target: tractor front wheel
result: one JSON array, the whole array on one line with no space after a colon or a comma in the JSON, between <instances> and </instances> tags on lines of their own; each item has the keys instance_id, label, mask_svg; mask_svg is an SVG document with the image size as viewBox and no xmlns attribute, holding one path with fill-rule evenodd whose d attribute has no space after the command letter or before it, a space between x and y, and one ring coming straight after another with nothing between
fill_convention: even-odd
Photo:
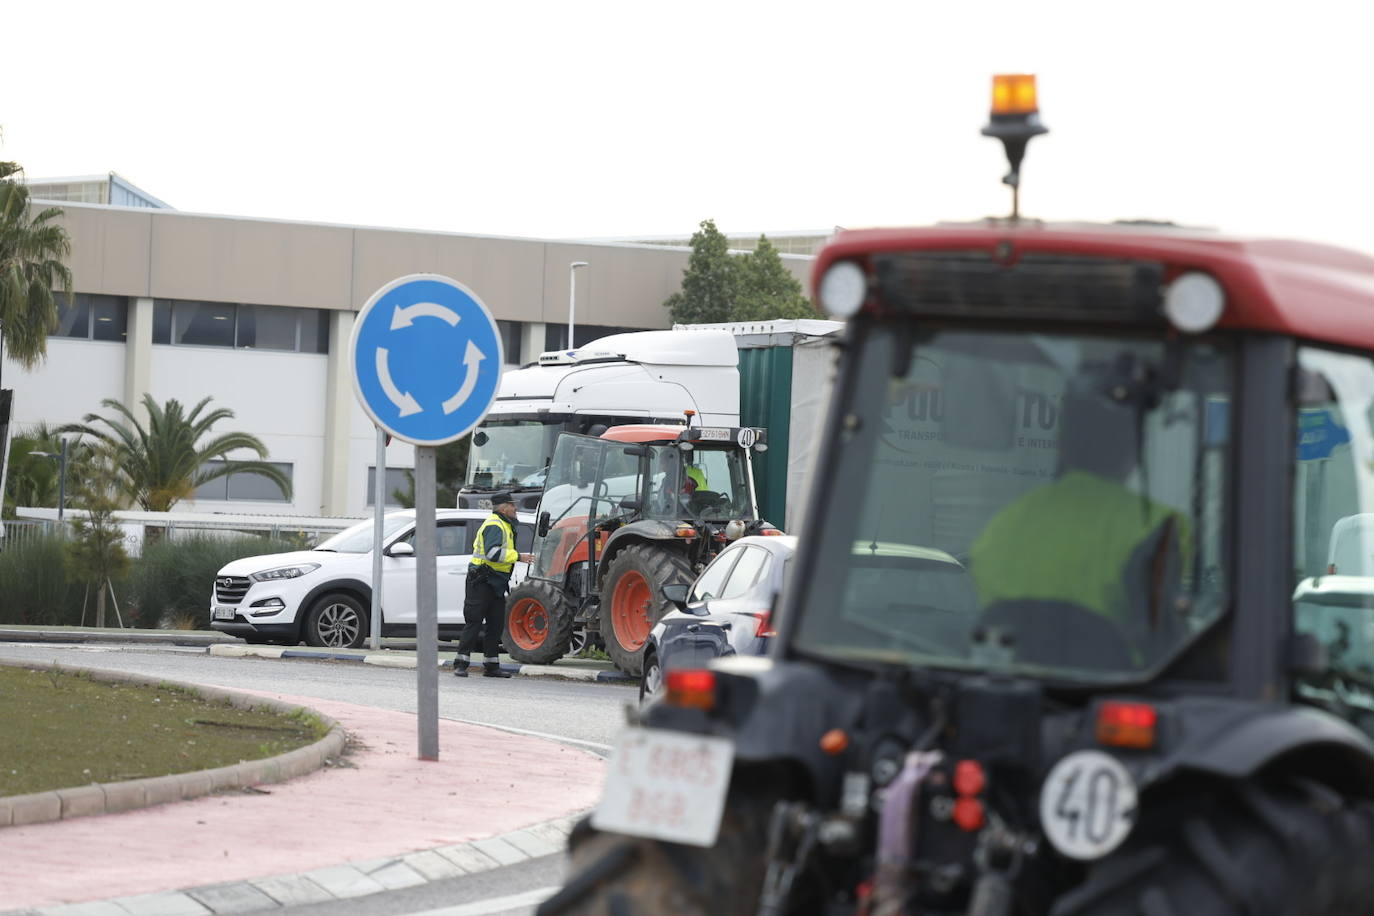
<instances>
[{"instance_id":1,"label":"tractor front wheel","mask_svg":"<svg viewBox=\"0 0 1374 916\"><path fill-rule=\"evenodd\" d=\"M502 644L506 652L515 660L529 664L550 664L561 658L568 652L572 639L573 621L562 593L549 581L528 579L512 590L507 598L507 612Z\"/></svg>"},{"instance_id":2,"label":"tractor front wheel","mask_svg":"<svg viewBox=\"0 0 1374 916\"><path fill-rule=\"evenodd\" d=\"M1051 916L1182 916L1205 913L1214 916L1332 916L1374 912L1374 868L1374 803L1351 801L1322 786L1305 782L1271 785L1249 782L1182 800L1177 809L1186 814L1137 825L1137 834L1119 851L1091 865L1084 883L1055 902Z\"/></svg>"},{"instance_id":3,"label":"tractor front wheel","mask_svg":"<svg viewBox=\"0 0 1374 916\"><path fill-rule=\"evenodd\" d=\"M650 632L659 619L673 607L660 593L662 586L672 584L689 584L693 577L691 567L686 557L679 551L649 544L635 544L624 549L611 560L602 592L599 629L612 662L622 671L632 676L641 676L643 664L643 648Z\"/></svg>"}]
</instances>

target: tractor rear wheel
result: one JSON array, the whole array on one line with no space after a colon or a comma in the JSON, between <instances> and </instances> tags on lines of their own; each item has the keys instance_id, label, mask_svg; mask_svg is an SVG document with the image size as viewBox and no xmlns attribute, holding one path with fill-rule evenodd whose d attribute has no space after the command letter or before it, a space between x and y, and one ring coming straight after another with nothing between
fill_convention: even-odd
<instances>
[{"instance_id":1,"label":"tractor rear wheel","mask_svg":"<svg viewBox=\"0 0 1374 916\"><path fill-rule=\"evenodd\" d=\"M1052 916L1174 916L1198 913L1220 916L1334 916L1374 912L1374 868L1374 803L1349 801L1325 787L1310 783L1267 785L1246 782L1226 791L1186 798L1186 816L1166 819L1172 824L1150 832L1144 822L1136 828L1140 834L1118 852L1090 866L1084 883L1057 901Z\"/></svg>"},{"instance_id":2,"label":"tractor rear wheel","mask_svg":"<svg viewBox=\"0 0 1374 916\"><path fill-rule=\"evenodd\" d=\"M693 577L690 564L682 553L672 549L645 544L635 544L624 549L611 560L602 592L599 629L612 662L626 674L637 677L642 673L643 649L650 632L659 619L673 607L660 593L661 586L681 583L689 585Z\"/></svg>"},{"instance_id":3,"label":"tractor rear wheel","mask_svg":"<svg viewBox=\"0 0 1374 916\"><path fill-rule=\"evenodd\" d=\"M766 868L767 828L772 799L731 797L727 803L717 841L710 849L598 832L585 819L576 825L569 839L569 878L563 890L546 902L539 912L553 914L673 914L677 916L752 916L756 912Z\"/></svg>"},{"instance_id":4,"label":"tractor rear wheel","mask_svg":"<svg viewBox=\"0 0 1374 916\"><path fill-rule=\"evenodd\" d=\"M506 652L515 660L529 664L550 664L566 655L572 641L573 615L569 612L563 595L552 583L541 580L528 579L511 590L507 598L507 612L502 644Z\"/></svg>"}]
</instances>

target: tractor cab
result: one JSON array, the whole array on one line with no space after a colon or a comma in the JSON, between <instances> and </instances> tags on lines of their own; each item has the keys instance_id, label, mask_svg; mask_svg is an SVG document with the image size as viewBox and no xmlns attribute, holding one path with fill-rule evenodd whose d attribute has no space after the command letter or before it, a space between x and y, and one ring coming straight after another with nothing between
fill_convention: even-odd
<instances>
[{"instance_id":1,"label":"tractor cab","mask_svg":"<svg viewBox=\"0 0 1374 916\"><path fill-rule=\"evenodd\" d=\"M612 428L599 437L561 434L555 447L537 517L534 563L527 584L510 595L507 648L517 660L549 662L568 649L563 631L596 633L617 665L630 674L639 674L640 654L651 627L671 607L659 591L663 585L688 583L727 543L749 534L782 533L757 516L750 452L766 449L766 429L752 428L655 425L626 425Z\"/></svg>"}]
</instances>

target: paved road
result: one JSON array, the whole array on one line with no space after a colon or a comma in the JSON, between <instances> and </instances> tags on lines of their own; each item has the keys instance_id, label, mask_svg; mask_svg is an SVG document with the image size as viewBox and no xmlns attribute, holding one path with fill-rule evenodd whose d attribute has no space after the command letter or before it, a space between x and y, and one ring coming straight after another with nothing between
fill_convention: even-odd
<instances>
[{"instance_id":1,"label":"paved road","mask_svg":"<svg viewBox=\"0 0 1374 916\"><path fill-rule=\"evenodd\" d=\"M222 658L209 656L204 649L158 646L29 644L0 642L0 656L42 663L49 662L111 669L228 687L262 690L331 699L413 713L416 709L415 671L363 665L351 662L319 662L297 659ZM494 681L474 677L461 681L442 671L439 675L439 716L453 720L500 727L516 732L565 741L604 754L625 722L625 706L637 702L637 690L627 686L536 678L516 678Z\"/></svg>"}]
</instances>

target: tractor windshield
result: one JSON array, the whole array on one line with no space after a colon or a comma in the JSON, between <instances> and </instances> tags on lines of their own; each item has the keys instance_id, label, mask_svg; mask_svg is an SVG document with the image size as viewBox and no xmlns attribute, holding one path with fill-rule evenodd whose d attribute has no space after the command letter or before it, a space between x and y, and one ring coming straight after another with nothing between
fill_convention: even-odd
<instances>
[{"instance_id":1,"label":"tractor windshield","mask_svg":"<svg viewBox=\"0 0 1374 916\"><path fill-rule=\"evenodd\" d=\"M543 486L545 470L552 454L558 434L564 428L560 420L548 422L532 419L487 420L474 434L466 474L466 487L474 489L497 489L538 488Z\"/></svg>"},{"instance_id":2,"label":"tractor windshield","mask_svg":"<svg viewBox=\"0 0 1374 916\"><path fill-rule=\"evenodd\" d=\"M1223 612L1226 475L1232 374L1229 348L1213 341L1191 339L1169 343L1151 337L1009 333L951 328L917 334L894 323L879 323L869 331L846 394L831 480L818 523L816 562L800 572L803 613L792 631L792 645L809 654L857 661L998 671L1079 681L1134 680L1157 670Z\"/></svg>"},{"instance_id":3,"label":"tractor windshield","mask_svg":"<svg viewBox=\"0 0 1374 916\"><path fill-rule=\"evenodd\" d=\"M674 445L650 447L647 517L668 520L720 520L739 519L752 520L756 517L749 481L749 471L743 449L730 447L720 448L699 446L687 452Z\"/></svg>"}]
</instances>

